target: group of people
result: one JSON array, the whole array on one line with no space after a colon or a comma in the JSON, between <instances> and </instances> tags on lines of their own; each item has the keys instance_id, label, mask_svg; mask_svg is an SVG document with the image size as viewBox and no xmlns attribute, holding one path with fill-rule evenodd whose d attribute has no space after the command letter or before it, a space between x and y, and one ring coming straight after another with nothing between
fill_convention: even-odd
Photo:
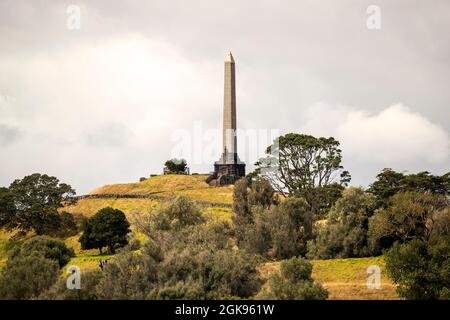
<instances>
[{"instance_id":1,"label":"group of people","mask_svg":"<svg viewBox=\"0 0 450 320\"><path fill-rule=\"evenodd\" d=\"M103 260L99 260L99 266L102 271L106 266L107 264L107 260L101 259Z\"/></svg>"}]
</instances>

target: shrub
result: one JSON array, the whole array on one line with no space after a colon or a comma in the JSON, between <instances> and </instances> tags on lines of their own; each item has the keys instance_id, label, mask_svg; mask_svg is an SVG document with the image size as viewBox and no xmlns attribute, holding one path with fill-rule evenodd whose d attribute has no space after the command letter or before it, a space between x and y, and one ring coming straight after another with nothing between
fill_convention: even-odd
<instances>
[{"instance_id":1,"label":"shrub","mask_svg":"<svg viewBox=\"0 0 450 320\"><path fill-rule=\"evenodd\" d=\"M283 259L306 254L307 242L313 238L313 226L315 217L306 201L301 198L288 198L279 205L266 209L261 207L253 209L254 223L246 226L242 234L241 247L251 252L260 254L265 257L272 259Z\"/></svg>"},{"instance_id":2,"label":"shrub","mask_svg":"<svg viewBox=\"0 0 450 320\"><path fill-rule=\"evenodd\" d=\"M122 211L108 207L100 210L92 217L83 223L83 233L79 240L81 244L82 249L99 249L100 253L102 253L102 248L106 246L109 254L115 253L115 248L125 246L128 242L127 235L130 231L130 225Z\"/></svg>"},{"instance_id":3,"label":"shrub","mask_svg":"<svg viewBox=\"0 0 450 320\"><path fill-rule=\"evenodd\" d=\"M156 262L147 255L139 255L133 252L123 250L116 256L114 260L109 262L103 270L103 276L100 280L96 290L99 299L118 300L131 300L136 299L141 300L146 298L157 285L157 273Z\"/></svg>"},{"instance_id":4,"label":"shrub","mask_svg":"<svg viewBox=\"0 0 450 320\"><path fill-rule=\"evenodd\" d=\"M57 281L59 273L59 267L57 261L45 258L46 257L35 255L31 255L27 256L18 256L13 259L9 259L6 265L0 275L0 299L23 300L33 298L38 296L45 291Z\"/></svg>"},{"instance_id":5,"label":"shrub","mask_svg":"<svg viewBox=\"0 0 450 320\"><path fill-rule=\"evenodd\" d=\"M188 290L182 290L177 292L188 292L189 296L178 296L179 299L195 298L196 299L219 299L232 296L236 297L247 298L256 293L259 288L258 274L256 270L257 262L254 257L242 251L220 250L215 251L207 250L197 247L188 247L181 251L174 250L167 254L166 258L158 269L162 272L162 281L163 285L160 292L167 293L167 289L172 292L174 286L180 288L191 284L196 291ZM191 297L194 292L196 297Z\"/></svg>"},{"instance_id":6,"label":"shrub","mask_svg":"<svg viewBox=\"0 0 450 320\"><path fill-rule=\"evenodd\" d=\"M311 276L312 270L312 264L303 258L294 257L281 263L280 271L272 275L269 280L269 287L266 291L262 293L262 299L295 300L326 300L328 297L328 292L319 284L314 282Z\"/></svg>"},{"instance_id":7,"label":"shrub","mask_svg":"<svg viewBox=\"0 0 450 320\"><path fill-rule=\"evenodd\" d=\"M187 165L186 160L182 159L181 160L177 159L172 159L165 162L164 172L166 173L177 174L182 174L186 173L187 167Z\"/></svg>"},{"instance_id":8,"label":"shrub","mask_svg":"<svg viewBox=\"0 0 450 320\"><path fill-rule=\"evenodd\" d=\"M239 245L245 236L246 229L250 227L254 222L254 211L260 210L262 208L267 208L278 203L278 200L276 196L275 191L267 180L261 178L257 178L253 181L247 178L243 178L238 181L235 184L233 192L233 210L235 214L232 219L235 227L237 241Z\"/></svg>"},{"instance_id":9,"label":"shrub","mask_svg":"<svg viewBox=\"0 0 450 320\"><path fill-rule=\"evenodd\" d=\"M86 271L81 273L81 288L76 290L69 290L66 283L68 278L64 277L60 278L55 284L46 291L39 296L39 300L97 300L98 296L96 291L96 287L100 281L103 275L101 271L94 270L96 271Z\"/></svg>"},{"instance_id":10,"label":"shrub","mask_svg":"<svg viewBox=\"0 0 450 320\"><path fill-rule=\"evenodd\" d=\"M397 285L397 293L402 297L408 299L420 300L431 299L450 299L450 239L447 235L442 237L436 238L431 242L427 242L419 239L415 239L406 244L396 243L393 246L386 254L386 269L389 276Z\"/></svg>"},{"instance_id":11,"label":"shrub","mask_svg":"<svg viewBox=\"0 0 450 320\"><path fill-rule=\"evenodd\" d=\"M364 192L363 188L349 188L344 191L342 196L329 211L326 224L317 226L319 230L316 238L308 243L308 257L318 259L361 257L367 256L371 254L368 243L368 222L374 211L374 197Z\"/></svg>"},{"instance_id":12,"label":"shrub","mask_svg":"<svg viewBox=\"0 0 450 320\"><path fill-rule=\"evenodd\" d=\"M415 239L428 240L435 225L434 220L434 216L440 211L448 206L446 196L434 195L430 193L405 192L396 194L390 199L388 208L380 210L370 219L369 228L369 234L372 247L388 248L396 241L405 242Z\"/></svg>"},{"instance_id":13,"label":"shrub","mask_svg":"<svg viewBox=\"0 0 450 320\"><path fill-rule=\"evenodd\" d=\"M163 231L167 231L172 230L177 231L187 226L200 224L204 222L205 220L200 211L190 199L184 196L179 196L172 201L168 204L157 210L154 216L154 229Z\"/></svg>"},{"instance_id":14,"label":"shrub","mask_svg":"<svg viewBox=\"0 0 450 320\"><path fill-rule=\"evenodd\" d=\"M72 248L68 248L63 241L46 236L36 236L29 239L24 242L21 247L17 248L11 255L10 260L24 257L35 256L46 258L51 260L55 260L58 264L60 269L70 261L70 259L75 255Z\"/></svg>"}]
</instances>

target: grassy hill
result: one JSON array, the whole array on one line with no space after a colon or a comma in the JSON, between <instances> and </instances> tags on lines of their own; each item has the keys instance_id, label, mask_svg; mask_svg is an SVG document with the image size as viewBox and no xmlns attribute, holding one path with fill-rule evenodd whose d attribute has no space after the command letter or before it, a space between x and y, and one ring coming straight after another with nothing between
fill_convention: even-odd
<instances>
[{"instance_id":1,"label":"grassy hill","mask_svg":"<svg viewBox=\"0 0 450 320\"><path fill-rule=\"evenodd\" d=\"M229 206L211 206L201 204L201 209L204 215L215 220L225 220L230 221L233 213L229 205L232 201L233 186L219 187L211 187L204 182L206 175L189 176L185 175L166 175L153 177L145 181L134 183L107 185L94 190L90 194L94 195L111 194L142 194L151 195L156 194L162 198L156 199L116 198L80 199L76 205L64 208L68 212L82 215L87 217L91 216L100 209L108 206L122 210L129 218L131 214L146 213L160 206L165 197L170 198L176 195L185 195L194 200L199 200L208 202L223 203ZM394 286L387 278L384 273L384 260L382 256L372 258L348 259L317 260L313 261L313 278L322 283L329 291L329 299L398 299ZM98 268L98 260L113 258L105 255L99 255L97 250L81 250L77 235L64 239L67 245L74 248L76 255L68 265L78 265L82 270ZM366 283L367 277L366 270L369 265L378 265L382 270L382 288L378 290L368 290ZM20 243L9 238L13 235L0 230L0 269L4 264L12 249ZM280 262L271 262L260 265L259 270L262 281L266 282L271 273L278 270Z\"/></svg>"},{"instance_id":2,"label":"grassy hill","mask_svg":"<svg viewBox=\"0 0 450 320\"><path fill-rule=\"evenodd\" d=\"M195 200L199 200L231 204L232 202L232 194L233 186L211 187L205 182L207 175L162 175L149 178L142 182L107 185L94 190L89 194L141 194L146 195L155 194L163 196L185 195Z\"/></svg>"}]
</instances>

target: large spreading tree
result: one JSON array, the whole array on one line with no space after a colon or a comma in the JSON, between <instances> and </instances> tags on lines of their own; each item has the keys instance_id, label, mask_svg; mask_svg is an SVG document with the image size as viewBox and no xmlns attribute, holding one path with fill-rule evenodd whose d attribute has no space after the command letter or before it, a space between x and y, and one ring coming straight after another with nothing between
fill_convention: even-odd
<instances>
[{"instance_id":1,"label":"large spreading tree","mask_svg":"<svg viewBox=\"0 0 450 320\"><path fill-rule=\"evenodd\" d=\"M446 196L450 195L450 172L447 173L441 176L433 175L429 172L425 171L414 174L406 174L399 172L397 172L389 168L384 168L377 176L375 181L370 186L367 191L376 197L377 207L387 208L389 204L389 199L397 193L413 191L418 192L429 192L433 194L437 194Z\"/></svg>"},{"instance_id":2,"label":"large spreading tree","mask_svg":"<svg viewBox=\"0 0 450 320\"><path fill-rule=\"evenodd\" d=\"M77 201L73 198L75 192L70 185L60 182L57 178L43 174L36 173L20 179L15 180L7 189L3 188L0 191L0 227L4 227L8 230L18 229L23 233L33 231L38 235L50 233L59 228L61 220L58 209L68 204L72 204Z\"/></svg>"},{"instance_id":3,"label":"large spreading tree","mask_svg":"<svg viewBox=\"0 0 450 320\"><path fill-rule=\"evenodd\" d=\"M343 170L341 149L339 147L339 142L331 137L327 138L323 137L318 138L308 135L293 133L289 133L276 139L274 143L266 149L266 157L259 160L256 164L257 168L256 173L270 181L273 187L284 196L296 196L304 197L310 205L314 212L319 213L322 209L330 207L340 196L343 189L350 180L350 175L348 171Z\"/></svg>"},{"instance_id":4,"label":"large spreading tree","mask_svg":"<svg viewBox=\"0 0 450 320\"><path fill-rule=\"evenodd\" d=\"M114 254L116 248L125 246L128 242L127 235L130 231L130 225L126 218L124 213L120 210L109 207L107 207L100 210L92 217L84 222L83 227L83 233L79 240L80 243L83 250L88 249L99 249L100 253L102 253L102 248L107 247L109 254Z\"/></svg>"}]
</instances>

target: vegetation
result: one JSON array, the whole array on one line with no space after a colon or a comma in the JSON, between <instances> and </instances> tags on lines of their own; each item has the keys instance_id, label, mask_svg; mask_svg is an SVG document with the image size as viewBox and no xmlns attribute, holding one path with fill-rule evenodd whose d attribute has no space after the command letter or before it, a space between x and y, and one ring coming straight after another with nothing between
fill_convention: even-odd
<instances>
[{"instance_id":1,"label":"vegetation","mask_svg":"<svg viewBox=\"0 0 450 320\"><path fill-rule=\"evenodd\" d=\"M408 243L402 244L398 242L386 253L386 266L389 276L398 284L397 291L400 296L407 299L421 300L436 299L450 300L450 239L448 235L447 237L439 237L430 242L418 239L415 239Z\"/></svg>"},{"instance_id":2,"label":"vegetation","mask_svg":"<svg viewBox=\"0 0 450 320\"><path fill-rule=\"evenodd\" d=\"M187 169L187 164L186 160L182 159L170 159L172 160L167 160L165 163L164 172L170 174L185 174Z\"/></svg>"},{"instance_id":3,"label":"vegetation","mask_svg":"<svg viewBox=\"0 0 450 320\"><path fill-rule=\"evenodd\" d=\"M1 270L0 277L0 299L28 299L37 297L51 287L57 281L59 274L59 270L68 262L70 257L73 256L73 251L65 246L62 241L43 236L38 236L25 241L21 247L15 250L8 260L5 267Z\"/></svg>"},{"instance_id":4,"label":"vegetation","mask_svg":"<svg viewBox=\"0 0 450 320\"><path fill-rule=\"evenodd\" d=\"M189 198L182 196L178 196L174 201L163 207L157 210L154 216L154 228L158 230L170 230L177 231L187 226L199 224L205 221L205 220L200 211L192 202Z\"/></svg>"},{"instance_id":5,"label":"vegetation","mask_svg":"<svg viewBox=\"0 0 450 320\"><path fill-rule=\"evenodd\" d=\"M407 175L395 171L389 168L384 168L377 176L375 181L370 185L367 191L375 195L377 207L387 208L389 204L389 199L397 193L402 192L408 192L412 191L419 192L429 192L433 194L448 195L450 194L450 172L444 175L440 176L431 175L428 171L420 172L416 174L411 174Z\"/></svg>"},{"instance_id":6,"label":"vegetation","mask_svg":"<svg viewBox=\"0 0 450 320\"><path fill-rule=\"evenodd\" d=\"M330 210L325 225L318 225L319 230L316 238L308 243L308 257L318 259L362 257L369 256L371 252L368 241L368 230L369 218L374 214L374 197L364 192L363 188L348 188L343 193L343 195Z\"/></svg>"},{"instance_id":7,"label":"vegetation","mask_svg":"<svg viewBox=\"0 0 450 320\"><path fill-rule=\"evenodd\" d=\"M281 267L279 272L275 272L269 279L269 286L266 292L262 294L262 298L267 299L296 300L325 300L328 296L328 292L319 284L314 282L311 276L312 272L312 264L308 261L302 258L298 258L294 257L281 263Z\"/></svg>"},{"instance_id":8,"label":"vegetation","mask_svg":"<svg viewBox=\"0 0 450 320\"><path fill-rule=\"evenodd\" d=\"M36 236L27 240L19 247L14 250L9 259L14 259L19 257L38 256L58 262L59 268L61 268L66 265L75 254L72 248L68 248L63 241L46 236Z\"/></svg>"},{"instance_id":9,"label":"vegetation","mask_svg":"<svg viewBox=\"0 0 450 320\"><path fill-rule=\"evenodd\" d=\"M108 207L98 211L94 216L84 222L83 227L83 233L79 240L83 249L99 249L102 254L102 247L107 247L108 254L114 254L116 248L125 246L128 242L127 235L130 231L130 225L122 211Z\"/></svg>"},{"instance_id":10,"label":"vegetation","mask_svg":"<svg viewBox=\"0 0 450 320\"><path fill-rule=\"evenodd\" d=\"M36 173L19 180L12 182L8 189L2 188L0 191L0 227L4 227L8 230L18 229L24 234L30 231L34 231L37 235L48 234L58 229L61 224L61 218L57 210L67 204L72 204L75 202L72 197L75 195L75 191L68 185L60 182L56 177Z\"/></svg>"},{"instance_id":11,"label":"vegetation","mask_svg":"<svg viewBox=\"0 0 450 320\"><path fill-rule=\"evenodd\" d=\"M387 249L396 241L405 242L415 239L428 240L433 231L437 214L442 210L448 210L448 201L445 196L438 195L434 195L430 193L408 192L395 194L389 201L388 208L379 210L371 219L369 230L372 247L377 248Z\"/></svg>"},{"instance_id":12,"label":"vegetation","mask_svg":"<svg viewBox=\"0 0 450 320\"><path fill-rule=\"evenodd\" d=\"M311 207L315 214L323 213L328 208L340 197L340 193L350 180L350 176L349 172L344 170L341 164L342 158L341 152L338 141L331 137L327 138L322 137L318 138L308 135L290 133L278 138L275 143L267 148L266 152L267 156L259 160L256 164L257 168L256 173L270 181L273 187L284 196L290 196L303 197Z\"/></svg>"},{"instance_id":13,"label":"vegetation","mask_svg":"<svg viewBox=\"0 0 450 320\"><path fill-rule=\"evenodd\" d=\"M345 187L350 175L342 169L339 143L332 138L316 138L304 135L288 134L280 138L280 168L262 160L256 172L239 181L233 186L212 188L204 182L205 176L169 175L153 177L138 183L105 186L92 192L96 194L150 194L152 199L123 198L83 199L76 203L72 200L73 190L52 177L36 174L14 182L9 188L0 188L0 248L0 299L238 299L245 298L298 299L394 299L400 297L408 299L449 299L449 279L450 217L447 179L449 174L439 177L424 173L405 175L387 169L382 172L368 190ZM64 269L68 262L82 269L82 290L66 290ZM383 288L374 291L367 288L367 268L373 265L381 267ZM108 259L108 264L99 271L99 260ZM269 146L267 159L271 158L274 146ZM62 236L63 242L46 235ZM386 268L383 256L372 257L381 253L386 253ZM83 234L78 234L78 224L83 226ZM108 255L101 254L104 247L108 248ZM302 257L327 260L306 260Z\"/></svg>"}]
</instances>

